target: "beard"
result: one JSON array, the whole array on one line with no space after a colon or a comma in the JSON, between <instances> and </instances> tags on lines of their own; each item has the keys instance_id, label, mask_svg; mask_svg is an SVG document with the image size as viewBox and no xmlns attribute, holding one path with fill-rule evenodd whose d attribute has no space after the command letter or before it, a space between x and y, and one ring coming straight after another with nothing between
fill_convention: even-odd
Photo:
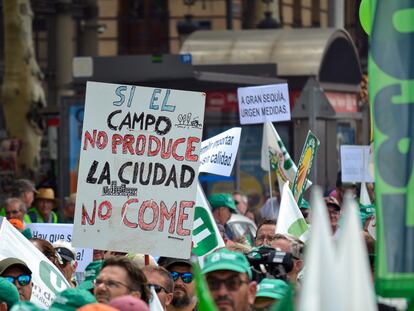
<instances>
[{"instance_id":1,"label":"beard","mask_svg":"<svg viewBox=\"0 0 414 311\"><path fill-rule=\"evenodd\" d=\"M182 294L184 295L174 296L171 304L175 307L179 308L188 306L190 303L190 297L186 294Z\"/></svg>"}]
</instances>

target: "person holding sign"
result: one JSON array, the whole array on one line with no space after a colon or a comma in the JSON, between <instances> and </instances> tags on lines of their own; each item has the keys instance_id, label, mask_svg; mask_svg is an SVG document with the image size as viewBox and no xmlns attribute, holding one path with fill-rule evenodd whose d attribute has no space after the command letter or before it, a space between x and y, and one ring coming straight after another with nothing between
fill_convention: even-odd
<instances>
[{"instance_id":1,"label":"person holding sign","mask_svg":"<svg viewBox=\"0 0 414 311\"><path fill-rule=\"evenodd\" d=\"M145 276L136 263L126 257L115 256L117 257L111 257L105 260L102 266L102 268L94 282L95 287L94 290L94 294L98 302L101 303L107 304L114 298L126 295L131 295L141 299L148 303L151 294L147 286L147 281Z\"/></svg>"}]
</instances>

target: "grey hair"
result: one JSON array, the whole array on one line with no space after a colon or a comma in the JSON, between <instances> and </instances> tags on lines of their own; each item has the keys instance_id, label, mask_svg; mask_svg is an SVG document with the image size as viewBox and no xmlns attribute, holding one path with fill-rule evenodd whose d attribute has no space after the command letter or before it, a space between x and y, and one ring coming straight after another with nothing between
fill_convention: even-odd
<instances>
[{"instance_id":1,"label":"grey hair","mask_svg":"<svg viewBox=\"0 0 414 311\"><path fill-rule=\"evenodd\" d=\"M22 200L16 197L13 197L6 199L4 203L6 207L13 204L17 202L18 204L18 206L21 212L24 214L27 212L26 206Z\"/></svg>"}]
</instances>

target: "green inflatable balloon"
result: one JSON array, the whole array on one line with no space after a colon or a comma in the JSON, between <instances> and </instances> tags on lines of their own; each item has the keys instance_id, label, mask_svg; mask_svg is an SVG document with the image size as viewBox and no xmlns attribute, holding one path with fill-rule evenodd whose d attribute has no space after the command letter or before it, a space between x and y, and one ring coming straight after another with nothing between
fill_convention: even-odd
<instances>
[{"instance_id":1,"label":"green inflatable balloon","mask_svg":"<svg viewBox=\"0 0 414 311\"><path fill-rule=\"evenodd\" d=\"M369 35L370 35L371 29L371 11L370 13L371 0L362 0L360 4L359 11L359 15L360 23L365 32Z\"/></svg>"}]
</instances>

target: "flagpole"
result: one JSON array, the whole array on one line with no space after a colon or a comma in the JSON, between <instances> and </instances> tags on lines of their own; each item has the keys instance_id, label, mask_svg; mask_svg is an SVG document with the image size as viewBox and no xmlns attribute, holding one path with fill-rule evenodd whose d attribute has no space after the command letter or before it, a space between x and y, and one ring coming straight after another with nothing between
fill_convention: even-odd
<instances>
[{"instance_id":1,"label":"flagpole","mask_svg":"<svg viewBox=\"0 0 414 311\"><path fill-rule=\"evenodd\" d=\"M269 171L268 175L269 187L270 201L272 213L274 210L273 202L272 198L273 198L272 194L272 190L271 173L271 162L269 158Z\"/></svg>"}]
</instances>

